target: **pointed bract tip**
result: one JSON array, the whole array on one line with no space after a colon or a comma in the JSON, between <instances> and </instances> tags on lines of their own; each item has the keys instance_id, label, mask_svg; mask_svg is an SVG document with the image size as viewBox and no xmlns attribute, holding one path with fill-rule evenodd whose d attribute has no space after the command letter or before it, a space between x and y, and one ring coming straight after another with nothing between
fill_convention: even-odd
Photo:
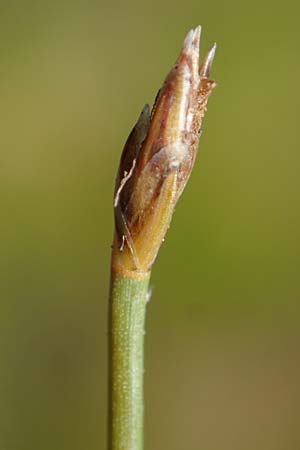
<instances>
[{"instance_id":1,"label":"pointed bract tip","mask_svg":"<svg viewBox=\"0 0 300 450\"><path fill-rule=\"evenodd\" d=\"M184 54L191 62L191 68L195 81L199 75L199 60L200 44L201 26L197 26L195 29L191 29L186 36L183 45L182 49L179 56L180 61Z\"/></svg>"},{"instance_id":2,"label":"pointed bract tip","mask_svg":"<svg viewBox=\"0 0 300 450\"><path fill-rule=\"evenodd\" d=\"M193 36L193 43L195 48L199 50L200 43L201 29L202 29L200 25L195 28Z\"/></svg>"},{"instance_id":3,"label":"pointed bract tip","mask_svg":"<svg viewBox=\"0 0 300 450\"><path fill-rule=\"evenodd\" d=\"M200 68L200 77L204 78L208 78L210 75L212 65L215 55L217 45L215 42L206 55L202 64Z\"/></svg>"},{"instance_id":4,"label":"pointed bract tip","mask_svg":"<svg viewBox=\"0 0 300 450\"><path fill-rule=\"evenodd\" d=\"M195 30L191 29L186 36L183 43L183 49L187 49L190 48L191 45L193 40L194 31Z\"/></svg>"},{"instance_id":5,"label":"pointed bract tip","mask_svg":"<svg viewBox=\"0 0 300 450\"><path fill-rule=\"evenodd\" d=\"M195 28L196 29L191 29L185 37L182 50L186 53L190 54L190 53L195 51L195 49L198 53L199 49L201 31L201 27L200 25Z\"/></svg>"}]
</instances>

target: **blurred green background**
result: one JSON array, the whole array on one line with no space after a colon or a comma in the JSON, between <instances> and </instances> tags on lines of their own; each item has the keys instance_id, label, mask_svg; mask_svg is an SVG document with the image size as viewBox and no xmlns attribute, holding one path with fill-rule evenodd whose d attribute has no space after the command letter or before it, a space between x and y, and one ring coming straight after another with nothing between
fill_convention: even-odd
<instances>
[{"instance_id":1,"label":"blurred green background","mask_svg":"<svg viewBox=\"0 0 300 450\"><path fill-rule=\"evenodd\" d=\"M300 8L297 0L241 2L237 0L202 2L197 0L137 2L11 0L0 4L1 65L0 78L1 147L0 160L1 247L0 402L0 450L105 450L106 442L107 299L111 237L113 228L112 199L115 175L122 147L145 102L151 102L177 55L186 31L200 23L203 27L202 44L204 51L216 40L218 48L212 76L220 83L210 100L195 171L178 208L154 270L152 280L153 294L148 310L146 342L146 449L199 450L296 450L300 448L299 262L300 258L299 169L299 18Z\"/></svg>"}]
</instances>

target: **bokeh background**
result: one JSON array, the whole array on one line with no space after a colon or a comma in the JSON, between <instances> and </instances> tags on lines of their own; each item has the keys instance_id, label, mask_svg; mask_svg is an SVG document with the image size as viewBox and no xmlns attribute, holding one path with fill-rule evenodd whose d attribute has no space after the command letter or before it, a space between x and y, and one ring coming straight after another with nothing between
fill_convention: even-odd
<instances>
[{"instance_id":1,"label":"bokeh background","mask_svg":"<svg viewBox=\"0 0 300 450\"><path fill-rule=\"evenodd\" d=\"M0 243L1 312L0 335L0 450L106 450L107 299L112 228L112 192L121 149L145 102L152 102L163 79L177 55L186 31L200 23L203 27L202 47L205 52L214 40L219 45L212 75L220 83L210 100L195 171L175 214L171 229L161 251L152 276L153 295L148 309L146 343L146 449L199 450L296 450L300 448L299 262L300 258L299 169L299 71L299 4L296 0L210 1L139 1L64 0L1 1L0 136Z\"/></svg>"}]
</instances>

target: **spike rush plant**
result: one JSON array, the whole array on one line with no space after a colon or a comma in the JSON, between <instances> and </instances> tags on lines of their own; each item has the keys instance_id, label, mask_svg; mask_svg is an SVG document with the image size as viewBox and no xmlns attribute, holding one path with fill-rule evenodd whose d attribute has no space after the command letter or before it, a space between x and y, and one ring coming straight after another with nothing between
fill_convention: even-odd
<instances>
[{"instance_id":1,"label":"spike rush plant","mask_svg":"<svg viewBox=\"0 0 300 450\"><path fill-rule=\"evenodd\" d=\"M111 284L109 304L109 450L143 450L143 365L144 327L150 272L168 228L177 202L182 193L191 173L194 164L201 132L202 122L208 99L216 84L209 76L216 49L215 43L199 65L200 26L187 34L178 58L165 80L158 93L152 110L146 105L129 136L122 153L116 183L114 199L115 227L111 265Z\"/></svg>"}]
</instances>

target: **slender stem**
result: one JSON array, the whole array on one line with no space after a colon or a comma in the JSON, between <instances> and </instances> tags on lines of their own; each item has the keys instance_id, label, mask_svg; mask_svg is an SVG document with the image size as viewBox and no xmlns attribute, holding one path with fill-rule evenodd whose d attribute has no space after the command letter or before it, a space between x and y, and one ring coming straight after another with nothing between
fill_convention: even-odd
<instances>
[{"instance_id":1,"label":"slender stem","mask_svg":"<svg viewBox=\"0 0 300 450\"><path fill-rule=\"evenodd\" d=\"M110 368L109 379L109 450L143 450L143 403L144 341L144 328L149 279L150 274L146 274L138 279L134 279L113 272L111 282L109 325L109 364Z\"/></svg>"}]
</instances>

